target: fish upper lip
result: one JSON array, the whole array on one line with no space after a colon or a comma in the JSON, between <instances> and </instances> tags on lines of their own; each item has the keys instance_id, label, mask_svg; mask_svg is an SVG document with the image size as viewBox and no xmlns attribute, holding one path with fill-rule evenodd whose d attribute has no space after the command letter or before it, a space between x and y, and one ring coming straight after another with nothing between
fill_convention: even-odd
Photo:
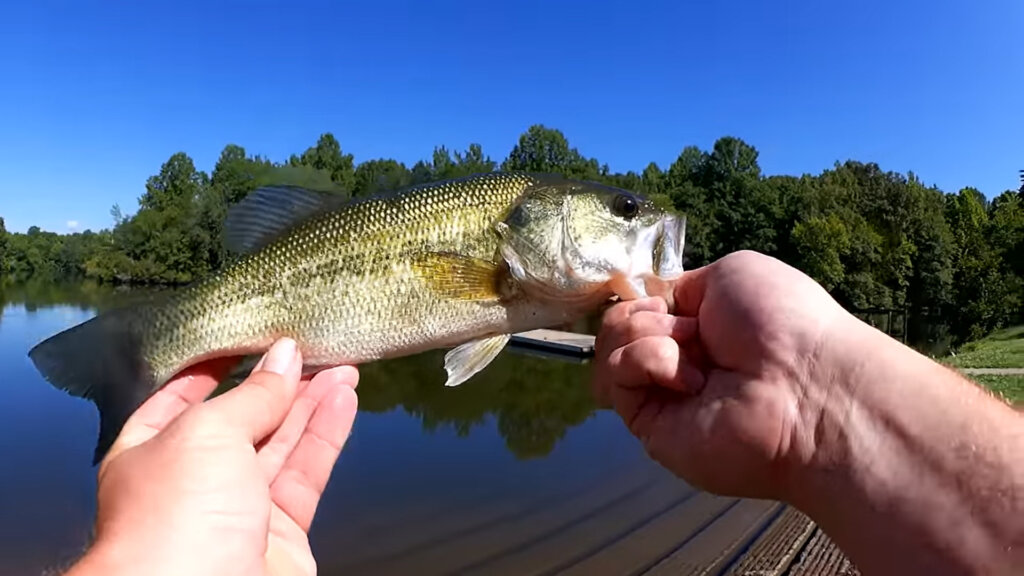
<instances>
[{"instance_id":1,"label":"fish upper lip","mask_svg":"<svg viewBox=\"0 0 1024 576\"><path fill-rule=\"evenodd\" d=\"M664 217L661 222L661 231L659 235L656 248L658 256L656 275L662 278L669 279L677 277L683 273L683 248L685 244L686 217L669 214Z\"/></svg>"}]
</instances>

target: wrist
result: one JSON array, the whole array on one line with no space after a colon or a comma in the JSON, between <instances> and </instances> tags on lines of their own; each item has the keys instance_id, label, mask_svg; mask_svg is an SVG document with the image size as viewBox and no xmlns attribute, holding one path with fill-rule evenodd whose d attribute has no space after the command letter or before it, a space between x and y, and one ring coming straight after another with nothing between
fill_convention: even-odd
<instances>
[{"instance_id":1,"label":"wrist","mask_svg":"<svg viewBox=\"0 0 1024 576\"><path fill-rule=\"evenodd\" d=\"M877 353L871 351L885 344L877 339L869 327L843 310L831 319L822 329L806 355L789 376L792 388L794 410L793 425L784 450L782 491L784 500L799 496L806 477L824 471L843 467L850 457L857 456L850 451L849 420L865 367Z\"/></svg>"},{"instance_id":2,"label":"wrist","mask_svg":"<svg viewBox=\"0 0 1024 576\"><path fill-rule=\"evenodd\" d=\"M896 563L909 572L942 573L946 570L985 571L1007 561L1007 545L1020 536L1019 514L1006 511L1021 508L1024 495L1020 464L1015 464L1014 445L1019 446L1020 421L1018 416L959 375L850 316L823 342L800 403L799 450L791 462L785 499L808 514L851 554L851 559L868 573ZM885 557L885 551L905 550L898 560Z\"/></svg>"}]
</instances>

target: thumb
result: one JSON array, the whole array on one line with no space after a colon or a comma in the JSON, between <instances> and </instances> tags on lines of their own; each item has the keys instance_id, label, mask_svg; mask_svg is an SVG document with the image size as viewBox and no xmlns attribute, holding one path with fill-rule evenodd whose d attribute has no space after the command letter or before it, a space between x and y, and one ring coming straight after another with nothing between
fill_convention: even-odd
<instances>
[{"instance_id":1,"label":"thumb","mask_svg":"<svg viewBox=\"0 0 1024 576\"><path fill-rule=\"evenodd\" d=\"M257 443L281 425L297 396L302 364L301 354L291 338L282 338L274 344L256 366L250 376L235 388L206 402L208 411L231 428L239 431L253 443Z\"/></svg>"},{"instance_id":2,"label":"thumb","mask_svg":"<svg viewBox=\"0 0 1024 576\"><path fill-rule=\"evenodd\" d=\"M712 264L684 272L680 278L676 280L673 292L675 307L672 312L677 315L690 316L697 316L704 298L708 282L708 277Z\"/></svg>"}]
</instances>

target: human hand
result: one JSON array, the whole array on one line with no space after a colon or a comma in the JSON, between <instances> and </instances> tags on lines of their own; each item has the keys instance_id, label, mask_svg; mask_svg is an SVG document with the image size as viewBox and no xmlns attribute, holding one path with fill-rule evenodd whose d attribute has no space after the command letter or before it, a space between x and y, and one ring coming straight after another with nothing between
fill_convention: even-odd
<instances>
[{"instance_id":1,"label":"human hand","mask_svg":"<svg viewBox=\"0 0 1024 576\"><path fill-rule=\"evenodd\" d=\"M307 536L319 499L356 416L358 371L348 366L322 371L310 379L300 377L302 360L293 340L278 340L241 385L205 402L229 367L225 361L213 361L186 371L155 394L132 415L101 464L98 475L98 505L95 543L70 574L316 574L316 567Z\"/></svg>"},{"instance_id":2,"label":"human hand","mask_svg":"<svg viewBox=\"0 0 1024 576\"><path fill-rule=\"evenodd\" d=\"M596 344L593 386L597 397L613 406L654 459L695 486L717 493L737 496L780 498L787 485L786 478L793 464L812 456L815 416L803 398L820 396L827 383L830 366L820 355L827 342L852 318L811 278L773 258L753 252L737 252L705 267L686 272L673 288L676 310L669 314L665 300L654 298L618 303L606 312Z\"/></svg>"}]
</instances>

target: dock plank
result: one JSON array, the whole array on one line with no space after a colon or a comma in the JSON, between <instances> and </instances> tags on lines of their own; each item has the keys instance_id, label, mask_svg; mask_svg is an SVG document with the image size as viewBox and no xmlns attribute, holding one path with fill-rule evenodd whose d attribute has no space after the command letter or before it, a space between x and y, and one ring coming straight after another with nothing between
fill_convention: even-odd
<instances>
[{"instance_id":1,"label":"dock plank","mask_svg":"<svg viewBox=\"0 0 1024 576\"><path fill-rule=\"evenodd\" d=\"M763 528L775 518L782 505L774 501L745 499L738 501L691 538L682 540L683 544L674 552L645 572L645 576L666 576L718 574L739 555L747 544L756 538Z\"/></svg>"},{"instance_id":2,"label":"dock plank","mask_svg":"<svg viewBox=\"0 0 1024 576\"><path fill-rule=\"evenodd\" d=\"M745 554L726 571L725 576L779 576L785 574L817 527L807 516L795 508L787 506L780 516L756 539Z\"/></svg>"},{"instance_id":3,"label":"dock plank","mask_svg":"<svg viewBox=\"0 0 1024 576\"><path fill-rule=\"evenodd\" d=\"M816 528L813 536L806 549L801 555L800 559L790 572L788 576L859 576L860 572L830 538L820 528Z\"/></svg>"},{"instance_id":4,"label":"dock plank","mask_svg":"<svg viewBox=\"0 0 1024 576\"><path fill-rule=\"evenodd\" d=\"M593 354L596 337L593 335L547 329L538 329L529 331L517 333L511 336L511 344L521 346L575 355L589 356Z\"/></svg>"},{"instance_id":5,"label":"dock plank","mask_svg":"<svg viewBox=\"0 0 1024 576\"><path fill-rule=\"evenodd\" d=\"M652 560L664 557L676 549L681 541L691 538L721 514L725 510L737 503L737 499L717 496L707 493L699 493L694 497L683 502L632 531L621 535L615 542L602 543L601 548L557 574L564 576L616 575L640 573L650 565Z\"/></svg>"},{"instance_id":6,"label":"dock plank","mask_svg":"<svg viewBox=\"0 0 1024 576\"><path fill-rule=\"evenodd\" d=\"M489 521L475 529L448 533L448 537L438 539L434 530L429 531L434 535L428 546L420 545L378 559L369 566L348 566L349 573L363 573L364 568L375 574L448 574L453 572L464 573L467 568L487 562L512 550L529 545L533 541L565 530L589 516L615 505L627 505L642 506L645 501L652 498L664 498L664 492L671 490L679 491L679 486L669 484L666 475L656 471L630 475L626 478L605 480L588 489L554 502L516 514L508 515L499 522ZM438 523L444 523L444 514L439 514ZM460 522L463 527L470 523Z\"/></svg>"},{"instance_id":7,"label":"dock plank","mask_svg":"<svg viewBox=\"0 0 1024 576\"><path fill-rule=\"evenodd\" d=\"M511 575L550 574L560 568L567 560L589 554L596 549L658 516L687 500L697 497L700 493L674 477L666 476L662 480L627 499L621 499L590 514L580 517L556 530L538 534L525 545L507 548L500 553L457 572L463 576L484 575L490 576Z\"/></svg>"}]
</instances>

